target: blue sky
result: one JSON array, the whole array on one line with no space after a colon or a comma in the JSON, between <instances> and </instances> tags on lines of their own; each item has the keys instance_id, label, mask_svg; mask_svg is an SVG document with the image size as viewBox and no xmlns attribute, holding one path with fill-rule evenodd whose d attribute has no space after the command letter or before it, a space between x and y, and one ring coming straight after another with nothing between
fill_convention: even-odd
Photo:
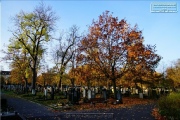
<instances>
[{"instance_id":1,"label":"blue sky","mask_svg":"<svg viewBox=\"0 0 180 120\"><path fill-rule=\"evenodd\" d=\"M120 20L124 18L133 26L136 24L138 24L139 29L143 31L143 35L145 39L145 44L149 44L154 45L156 44L157 48L156 49L158 54L163 57L157 71L161 71L163 63L168 66L171 62L177 60L180 56L180 34L179 30L180 26L180 12L178 7L178 13L150 13L150 5L155 1L130 0L132 1L118 0L111 1L109 0L101 0L97 1L95 0L91 1L75 0L70 1L60 0L56 0L52 1L48 0L49 1L44 1L45 4L51 6L56 13L56 15L60 18L57 23L57 29L56 33L57 37L60 30L67 30L74 24L80 27L80 33L89 30L87 26L91 25L93 19L97 20L99 15L101 15L104 11L109 10L107 11L113 12L113 16L118 17ZM14 0L14 1L8 0L10 1L1 0L1 41L0 48L5 50L4 44L8 45L9 38L13 35L7 30L13 28L13 24L10 19L13 15L14 16L22 10L26 12L31 12L34 8L40 1L35 0L31 1ZM8 64L6 64L1 61L0 63L4 70L8 70ZM173 1L179 5L180 5L180 1ZM4 56L0 52L0 57ZM168 2L167 0L162 2ZM50 59L47 61L50 62Z\"/></svg>"}]
</instances>

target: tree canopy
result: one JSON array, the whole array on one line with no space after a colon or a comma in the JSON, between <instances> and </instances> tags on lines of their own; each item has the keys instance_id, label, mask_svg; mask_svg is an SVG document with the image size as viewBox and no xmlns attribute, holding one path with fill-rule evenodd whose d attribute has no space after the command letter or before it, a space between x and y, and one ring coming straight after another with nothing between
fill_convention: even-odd
<instances>
[{"instance_id":1,"label":"tree canopy","mask_svg":"<svg viewBox=\"0 0 180 120\"><path fill-rule=\"evenodd\" d=\"M142 35L142 31L138 30L138 28L136 24L133 28L128 24L126 20L123 19L119 21L117 17L113 17L112 14L109 14L109 11L107 11L100 15L98 20L97 21L93 21L92 25L89 27L89 31L87 35L82 39L78 49L82 52L79 56L79 60L84 62L85 61L89 63L92 63L92 65L96 66L99 71L104 74L106 78L110 79L113 83L114 90L115 92L114 96L116 99L116 81L117 79L122 77L127 71L135 69L138 71L143 69L146 70L149 68L153 70L157 65L160 59L160 56L155 53L155 47L150 45L146 46L143 43L144 39Z\"/></svg>"},{"instance_id":2,"label":"tree canopy","mask_svg":"<svg viewBox=\"0 0 180 120\"><path fill-rule=\"evenodd\" d=\"M116 85L117 81L120 81L123 76L134 81L135 79L141 80L145 78L147 80L155 73L155 69L162 58L156 53L156 45L144 45L144 39L143 34L141 30L139 30L138 25L132 26L124 19L119 20L118 17L114 17L109 11L106 11L99 16L97 20L93 20L92 24L90 25L87 33L82 38L78 33L79 28L76 26L72 26L69 31L65 40L62 34L59 39L55 38L58 42L55 47L51 47L52 57L52 61L56 65L53 67L53 71L46 71L43 75L39 77L39 81L37 81L37 74L41 67L42 60L44 60L44 54L47 52L46 43L53 40L52 35L55 29L57 18L51 7L47 6L47 7L42 3L31 12L26 12L22 11L15 16L12 20L14 23L14 29L11 30L12 36L10 39L10 43L8 46L8 50L6 58L13 61L11 66L15 71L18 69L23 73L23 77L27 82L27 79L32 78L32 93L35 94L35 87L37 82L40 84L56 84L60 89L63 77L71 80L72 85L73 87L75 81L79 84L86 82L89 87L90 81L95 80L103 79L105 81L111 81L114 89L114 96L116 99Z\"/></svg>"},{"instance_id":3,"label":"tree canopy","mask_svg":"<svg viewBox=\"0 0 180 120\"><path fill-rule=\"evenodd\" d=\"M180 85L180 59L179 59L175 62L174 62L172 66L167 68L166 72L167 76L167 79L170 79L174 81L175 85L176 86Z\"/></svg>"},{"instance_id":4,"label":"tree canopy","mask_svg":"<svg viewBox=\"0 0 180 120\"><path fill-rule=\"evenodd\" d=\"M10 44L8 47L12 49L19 49L21 54L25 52L26 54L29 66L31 68L33 76L32 81L32 93L35 94L35 87L37 75L37 70L39 69L41 60L42 60L44 52L45 52L45 43L51 40L51 33L53 32L57 18L51 8L52 7L46 7L43 3L39 3L41 4L35 8L34 11L27 13L23 11L22 11L18 14L11 20L13 20L15 29L13 30L11 30L13 37L12 36L10 40Z\"/></svg>"}]
</instances>

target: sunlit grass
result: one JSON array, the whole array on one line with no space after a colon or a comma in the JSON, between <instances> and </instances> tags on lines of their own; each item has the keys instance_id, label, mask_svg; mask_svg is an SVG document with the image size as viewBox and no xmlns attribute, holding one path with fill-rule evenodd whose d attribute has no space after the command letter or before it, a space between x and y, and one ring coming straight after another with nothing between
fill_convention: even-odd
<instances>
[{"instance_id":1,"label":"sunlit grass","mask_svg":"<svg viewBox=\"0 0 180 120\"><path fill-rule=\"evenodd\" d=\"M64 103L64 104L68 102L68 100L66 99L61 99L65 96L61 95L56 95L54 96L54 100L51 100L50 98L50 94L47 95L47 99L44 99L44 95L43 92L37 92L37 94L35 95L31 94L31 92L24 94L20 93L22 94L17 94L16 92L8 90L2 90L2 94L3 93L9 96L14 97L19 97L26 100L41 104L47 106L51 106L49 105L55 104Z\"/></svg>"},{"instance_id":2,"label":"sunlit grass","mask_svg":"<svg viewBox=\"0 0 180 120\"><path fill-rule=\"evenodd\" d=\"M15 96L17 95L13 92L15 91L9 90L7 90L1 89L1 93L3 93L7 95Z\"/></svg>"}]
</instances>

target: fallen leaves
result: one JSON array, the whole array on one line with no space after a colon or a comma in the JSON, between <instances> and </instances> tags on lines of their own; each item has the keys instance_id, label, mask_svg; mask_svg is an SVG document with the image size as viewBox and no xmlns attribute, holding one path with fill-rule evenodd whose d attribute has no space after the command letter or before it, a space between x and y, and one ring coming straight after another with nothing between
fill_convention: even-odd
<instances>
[{"instance_id":1,"label":"fallen leaves","mask_svg":"<svg viewBox=\"0 0 180 120\"><path fill-rule=\"evenodd\" d=\"M158 108L154 108L152 111L152 116L154 116L156 120L167 120L166 116L161 116L159 112Z\"/></svg>"},{"instance_id":2,"label":"fallen leaves","mask_svg":"<svg viewBox=\"0 0 180 120\"><path fill-rule=\"evenodd\" d=\"M119 104L113 105L112 103L117 100L113 99L108 99L107 107L104 103L96 103L94 108L90 103L82 103L79 105L75 105L73 106L75 110L80 110L78 111L85 110L94 110L105 109L103 110L110 109L125 108L130 108L135 105L142 104L147 104L155 101L151 100L145 99L136 98L124 97L123 100L123 104Z\"/></svg>"}]
</instances>

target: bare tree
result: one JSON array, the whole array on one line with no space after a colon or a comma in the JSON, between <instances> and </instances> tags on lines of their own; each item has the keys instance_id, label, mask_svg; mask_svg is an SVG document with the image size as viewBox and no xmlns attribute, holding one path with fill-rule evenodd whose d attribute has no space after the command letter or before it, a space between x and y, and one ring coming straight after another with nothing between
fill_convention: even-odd
<instances>
[{"instance_id":1,"label":"bare tree","mask_svg":"<svg viewBox=\"0 0 180 120\"><path fill-rule=\"evenodd\" d=\"M71 61L71 66L74 67L75 67L75 49L76 51L75 47L76 43L79 38L78 33L78 27L74 25L74 26L71 27L69 33L68 33L66 38L64 40L62 34L58 40L58 45L57 45L55 50L54 51L52 56L53 56L54 61L57 71L60 76L58 87L62 89L61 87L63 76L68 67L68 63L69 65Z\"/></svg>"}]
</instances>

